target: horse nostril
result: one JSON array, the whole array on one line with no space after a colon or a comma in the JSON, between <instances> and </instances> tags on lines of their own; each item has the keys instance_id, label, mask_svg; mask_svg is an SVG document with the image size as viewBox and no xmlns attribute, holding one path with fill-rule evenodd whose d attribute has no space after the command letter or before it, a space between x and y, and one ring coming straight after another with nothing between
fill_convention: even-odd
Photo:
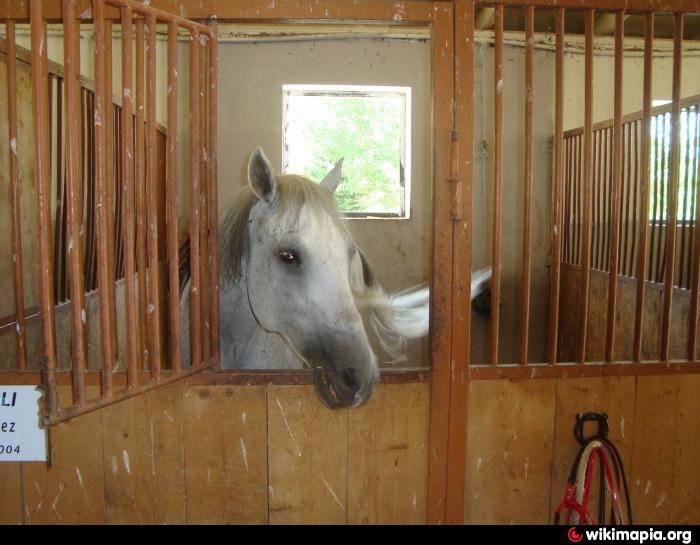
<instances>
[{"instance_id":1,"label":"horse nostril","mask_svg":"<svg viewBox=\"0 0 700 545\"><path fill-rule=\"evenodd\" d=\"M359 388L355 371L351 368L346 368L342 373L342 377L346 387L352 391L352 392L356 392Z\"/></svg>"}]
</instances>

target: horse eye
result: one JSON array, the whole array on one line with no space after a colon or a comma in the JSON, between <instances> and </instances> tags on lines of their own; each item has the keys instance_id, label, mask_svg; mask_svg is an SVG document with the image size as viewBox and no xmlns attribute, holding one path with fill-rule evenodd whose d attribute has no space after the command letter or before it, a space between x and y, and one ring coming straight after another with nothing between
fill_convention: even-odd
<instances>
[{"instance_id":1,"label":"horse eye","mask_svg":"<svg viewBox=\"0 0 700 545\"><path fill-rule=\"evenodd\" d=\"M281 261L286 264L291 265L296 265L300 263L300 260L297 252L294 250L285 249L278 252L278 256Z\"/></svg>"}]
</instances>

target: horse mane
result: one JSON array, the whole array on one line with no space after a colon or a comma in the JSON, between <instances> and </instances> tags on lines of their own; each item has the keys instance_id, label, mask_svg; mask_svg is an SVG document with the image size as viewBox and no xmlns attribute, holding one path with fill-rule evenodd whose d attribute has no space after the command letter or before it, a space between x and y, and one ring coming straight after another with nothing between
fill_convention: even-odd
<instances>
[{"instance_id":1,"label":"horse mane","mask_svg":"<svg viewBox=\"0 0 700 545\"><path fill-rule=\"evenodd\" d=\"M406 338L420 337L428 333L428 287L421 287L389 296L385 292L363 253L358 247L363 269L364 286L353 290L358 309L366 311L369 322L374 330L383 349L396 360L405 359ZM248 226L251 209L258 201L251 189L246 185L227 206L220 227L220 274L222 287L238 283L242 275L242 265L249 255L250 241ZM293 225L298 220L302 207L307 206L313 213L326 215L338 229L352 237L347 222L342 215L332 194L320 185L304 177L290 174L281 174L276 176L277 190L275 206Z\"/></svg>"}]
</instances>

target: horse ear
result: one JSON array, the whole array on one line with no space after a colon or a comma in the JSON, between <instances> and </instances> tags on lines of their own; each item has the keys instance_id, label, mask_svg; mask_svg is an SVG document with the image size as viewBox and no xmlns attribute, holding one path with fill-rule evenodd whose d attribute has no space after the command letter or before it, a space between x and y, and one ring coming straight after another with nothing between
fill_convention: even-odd
<instances>
[{"instance_id":1,"label":"horse ear","mask_svg":"<svg viewBox=\"0 0 700 545\"><path fill-rule=\"evenodd\" d=\"M342 168L343 158L341 158L335 165L331 171L327 174L320 184L325 188L331 193L335 193L336 190L341 181Z\"/></svg>"},{"instance_id":2,"label":"horse ear","mask_svg":"<svg viewBox=\"0 0 700 545\"><path fill-rule=\"evenodd\" d=\"M276 185L271 166L261 147L256 147L250 157L248 164L248 182L251 189L258 199L268 204L274 203L276 195Z\"/></svg>"}]
</instances>

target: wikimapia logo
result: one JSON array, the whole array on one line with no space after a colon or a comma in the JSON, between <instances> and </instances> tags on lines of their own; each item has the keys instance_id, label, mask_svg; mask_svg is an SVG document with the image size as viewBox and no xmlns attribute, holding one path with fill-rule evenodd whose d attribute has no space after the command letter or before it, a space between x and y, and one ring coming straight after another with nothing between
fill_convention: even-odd
<instances>
[{"instance_id":1,"label":"wikimapia logo","mask_svg":"<svg viewBox=\"0 0 700 545\"><path fill-rule=\"evenodd\" d=\"M570 542L575 543L581 542L585 537L587 541L617 541L638 543L642 544L649 541L679 541L685 545L692 543L692 530L669 530L667 531L650 528L647 530L619 530L615 528L610 528L602 527L595 530L587 530L580 532L573 526L567 531L567 536Z\"/></svg>"},{"instance_id":2,"label":"wikimapia logo","mask_svg":"<svg viewBox=\"0 0 700 545\"><path fill-rule=\"evenodd\" d=\"M583 538L583 536L577 532L575 527L571 527L568 532L567 535L570 541L574 543L576 543L580 542Z\"/></svg>"}]
</instances>

